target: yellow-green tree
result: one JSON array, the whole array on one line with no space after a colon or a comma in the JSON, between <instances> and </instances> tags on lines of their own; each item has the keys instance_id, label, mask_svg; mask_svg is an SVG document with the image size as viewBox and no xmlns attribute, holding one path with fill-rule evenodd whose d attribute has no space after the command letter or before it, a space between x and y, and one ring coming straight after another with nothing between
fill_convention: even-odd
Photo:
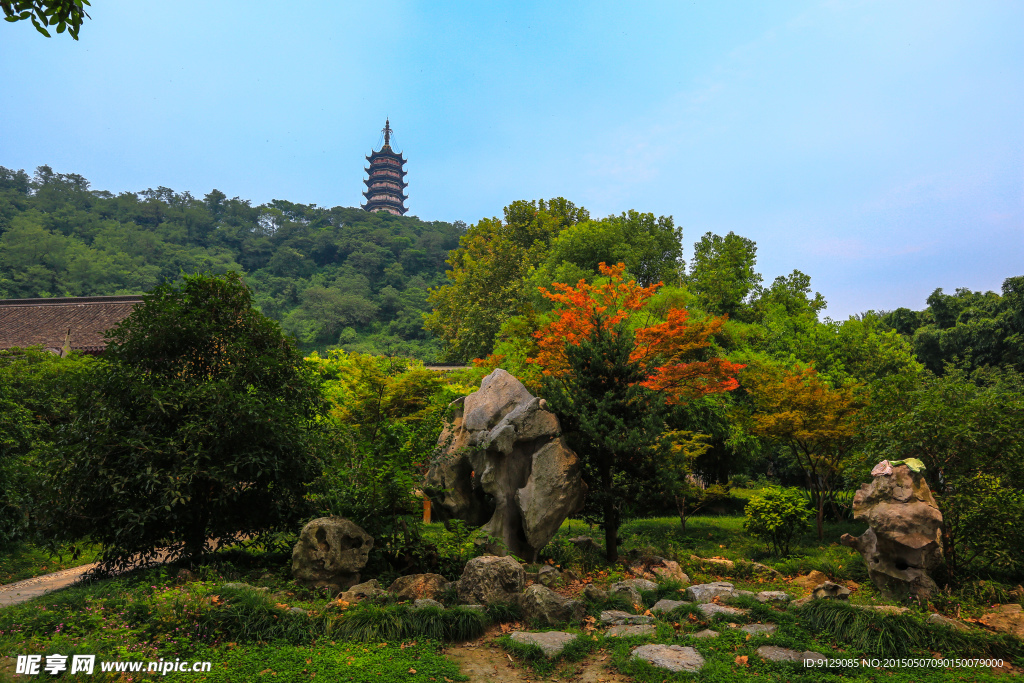
<instances>
[{"instance_id":1,"label":"yellow-green tree","mask_svg":"<svg viewBox=\"0 0 1024 683\"><path fill-rule=\"evenodd\" d=\"M823 538L823 518L826 501L835 506L834 494L848 457L851 453L857 434L857 419L861 406L858 394L861 385L853 384L836 388L829 386L811 366L780 370L763 366L747 372L742 382L750 389L754 404L751 431L755 435L773 439L787 446L795 461L803 471L816 513L816 523L819 540Z\"/></svg>"}]
</instances>

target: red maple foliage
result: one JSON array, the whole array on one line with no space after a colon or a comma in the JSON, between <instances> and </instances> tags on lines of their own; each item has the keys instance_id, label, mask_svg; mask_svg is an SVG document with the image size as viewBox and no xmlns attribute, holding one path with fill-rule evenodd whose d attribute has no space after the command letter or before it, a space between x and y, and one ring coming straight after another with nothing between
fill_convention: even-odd
<instances>
[{"instance_id":1,"label":"red maple foliage","mask_svg":"<svg viewBox=\"0 0 1024 683\"><path fill-rule=\"evenodd\" d=\"M664 394L668 403L682 403L707 394L731 391L739 386L734 374L744 367L721 358L695 360L696 354L711 345L710 338L721 330L728 316L691 322L686 309L674 308L668 311L665 322L637 329L633 332L635 347L629 359L640 364L646 376L640 385ZM566 347L591 338L599 328L615 335L624 333L623 325L634 313L642 310L663 282L641 288L635 281L624 282L625 264L609 266L602 262L598 268L610 281L595 286L581 279L575 287L561 283L552 284L557 293L541 287L541 294L562 306L555 311L558 317L535 334L540 352L528 361L539 365L544 375L557 376L568 371Z\"/></svg>"}]
</instances>

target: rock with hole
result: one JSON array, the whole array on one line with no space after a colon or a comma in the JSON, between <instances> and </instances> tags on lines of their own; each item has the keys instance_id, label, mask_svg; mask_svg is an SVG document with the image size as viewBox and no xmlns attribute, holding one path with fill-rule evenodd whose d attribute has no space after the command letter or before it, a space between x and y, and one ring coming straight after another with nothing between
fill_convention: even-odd
<instances>
[{"instance_id":1,"label":"rock with hole","mask_svg":"<svg viewBox=\"0 0 1024 683\"><path fill-rule=\"evenodd\" d=\"M441 435L439 444L445 451L428 470L423 486L438 520L460 518L500 539L505 551L535 562L538 550L551 540L566 517L582 507L586 490L578 457L565 443L557 417L547 407L546 401L533 397L520 381L503 369L497 369L482 380L479 390L453 403L453 422Z\"/></svg>"},{"instance_id":2,"label":"rock with hole","mask_svg":"<svg viewBox=\"0 0 1024 683\"><path fill-rule=\"evenodd\" d=\"M942 515L924 477L924 464L912 457L904 461L883 461L872 470L873 478L871 482L860 487L853 501L854 520L866 522L869 528L858 538L845 533L841 539L842 544L855 548L864 558L870 578L883 596L892 599L916 598L927 599L938 589L930 574L942 561Z\"/></svg>"},{"instance_id":3,"label":"rock with hole","mask_svg":"<svg viewBox=\"0 0 1024 683\"><path fill-rule=\"evenodd\" d=\"M325 588L335 592L339 592L359 583L361 570L367 565L369 551L373 548L373 538L356 524L344 518L335 516L315 519L304 525L292 556L292 576L298 582L314 588Z\"/></svg>"}]
</instances>

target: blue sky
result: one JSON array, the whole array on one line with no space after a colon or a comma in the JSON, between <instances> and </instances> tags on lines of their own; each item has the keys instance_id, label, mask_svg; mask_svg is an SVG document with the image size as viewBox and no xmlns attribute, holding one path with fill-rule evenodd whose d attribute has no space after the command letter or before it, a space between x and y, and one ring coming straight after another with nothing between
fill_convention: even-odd
<instances>
[{"instance_id":1,"label":"blue sky","mask_svg":"<svg viewBox=\"0 0 1024 683\"><path fill-rule=\"evenodd\" d=\"M1024 274L1024 2L909 2L810 1L665 3L581 2L174 2L95 0L77 43L65 35L45 40L26 22L0 26L0 165L30 170L41 164L86 176L96 189L137 191L161 185L202 196L213 188L260 203L276 198L325 206L355 206L361 201L364 155L380 142L384 117L391 116L395 146L406 153L411 213L426 220L475 220L496 215L512 200L565 196L600 216L632 209L673 216L684 231L685 256L702 234L735 232L755 240L765 281L800 268L829 302L828 315L839 319L867 309L920 308L935 287L998 290L1004 277Z\"/></svg>"}]
</instances>

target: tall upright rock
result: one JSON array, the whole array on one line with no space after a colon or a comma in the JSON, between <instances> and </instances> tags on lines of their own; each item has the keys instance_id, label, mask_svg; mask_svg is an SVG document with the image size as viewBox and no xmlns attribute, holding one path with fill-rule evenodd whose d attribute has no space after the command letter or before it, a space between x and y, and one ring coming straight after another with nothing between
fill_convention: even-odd
<instances>
[{"instance_id":1,"label":"tall upright rock","mask_svg":"<svg viewBox=\"0 0 1024 683\"><path fill-rule=\"evenodd\" d=\"M840 542L858 550L866 562L870 578L881 593L890 598L902 599L908 597L927 598L937 587L929 572L935 569L942 560L942 515L923 475L924 467L920 460L912 458L904 461L881 461L872 471L872 482L861 486L854 499L853 506L854 520L867 522L869 528L859 538L844 533Z\"/></svg>"},{"instance_id":2,"label":"tall upright rock","mask_svg":"<svg viewBox=\"0 0 1024 683\"><path fill-rule=\"evenodd\" d=\"M480 389L454 404L454 422L440 437L440 445L446 445L444 453L430 468L425 479L424 488L439 519L462 519L501 540L507 550L530 561L535 560L537 553L555 534L566 517L582 508L586 490L577 456L563 441L557 417L546 408L546 402L531 395L522 383L506 371L499 368L483 379Z\"/></svg>"}]
</instances>

